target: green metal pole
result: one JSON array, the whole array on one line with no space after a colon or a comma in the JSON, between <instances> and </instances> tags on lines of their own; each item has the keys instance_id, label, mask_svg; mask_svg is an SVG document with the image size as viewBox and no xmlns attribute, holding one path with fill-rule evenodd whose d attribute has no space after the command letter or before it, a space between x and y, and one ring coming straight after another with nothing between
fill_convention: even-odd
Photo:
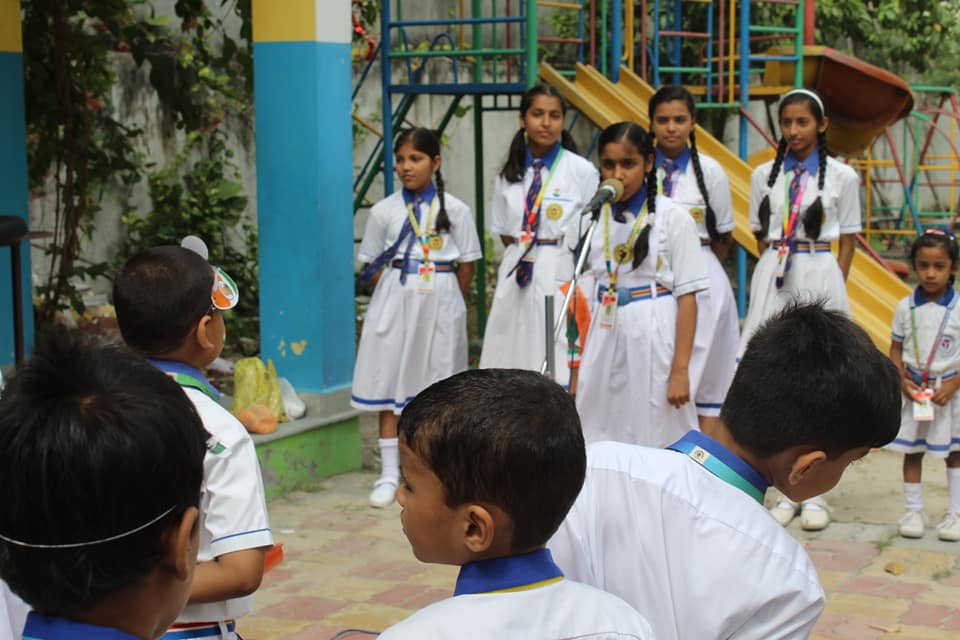
<instances>
[{"instance_id":1,"label":"green metal pole","mask_svg":"<svg viewBox=\"0 0 960 640\"><path fill-rule=\"evenodd\" d=\"M600 25L601 39L601 52L600 56L601 68L601 74L607 78L608 42L607 44L608 34L607 24L608 4L608 0L600 0L601 6L601 21Z\"/></svg>"},{"instance_id":2,"label":"green metal pole","mask_svg":"<svg viewBox=\"0 0 960 640\"><path fill-rule=\"evenodd\" d=\"M487 312L486 277L486 247L484 179L483 164L483 117L482 96L477 94L474 98L474 106L475 186L475 212L477 231L485 254L478 262L475 278L476 288L476 300L478 337L482 340L485 333L485 327Z\"/></svg>"},{"instance_id":3,"label":"green metal pole","mask_svg":"<svg viewBox=\"0 0 960 640\"><path fill-rule=\"evenodd\" d=\"M536 10L537 4L536 0L526 0L526 85L528 88L534 86L537 82L539 74L538 72L537 51L537 15Z\"/></svg>"},{"instance_id":4,"label":"green metal pole","mask_svg":"<svg viewBox=\"0 0 960 640\"><path fill-rule=\"evenodd\" d=\"M795 76L794 83L796 88L803 87L803 74L804 60L803 49L804 27L805 10L804 5L804 0L800 0L796 7L795 26L797 30L795 37L795 49L797 60L795 67Z\"/></svg>"}]
</instances>

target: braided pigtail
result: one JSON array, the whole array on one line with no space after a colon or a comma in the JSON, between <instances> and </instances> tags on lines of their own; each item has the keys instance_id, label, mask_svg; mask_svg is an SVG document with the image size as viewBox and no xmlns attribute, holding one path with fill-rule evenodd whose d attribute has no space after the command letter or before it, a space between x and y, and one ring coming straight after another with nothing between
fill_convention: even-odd
<instances>
[{"instance_id":1,"label":"braided pigtail","mask_svg":"<svg viewBox=\"0 0 960 640\"><path fill-rule=\"evenodd\" d=\"M646 187L647 191L646 199L647 215L645 224L643 229L638 236L634 246L632 267L635 269L645 260L649 252L649 237L655 221L655 206L657 195L657 174L656 169L652 169L647 176L647 183Z\"/></svg>"},{"instance_id":2,"label":"braided pigtail","mask_svg":"<svg viewBox=\"0 0 960 640\"><path fill-rule=\"evenodd\" d=\"M820 235L824 213L824 209L822 201L822 192L824 187L827 164L827 158L826 137L825 132L818 132L819 169L818 172L818 191L816 199L808 208L804 214L803 221L805 233L810 240L816 240Z\"/></svg>"},{"instance_id":3,"label":"braided pigtail","mask_svg":"<svg viewBox=\"0 0 960 640\"><path fill-rule=\"evenodd\" d=\"M769 191L764 196L759 206L758 212L761 228L758 232L754 232L758 240L765 241L768 235L771 212ZM778 144L776 156L767 181L768 190L772 188L780 172L787 147L787 142L785 138L781 137Z\"/></svg>"},{"instance_id":4,"label":"braided pigtail","mask_svg":"<svg viewBox=\"0 0 960 640\"><path fill-rule=\"evenodd\" d=\"M708 192L705 183L696 142L695 131L692 129L689 136L690 150L691 158L698 187L705 204L705 223L708 234L712 241L716 241L720 240L721 236L717 230L716 215L710 204Z\"/></svg>"},{"instance_id":5,"label":"braided pigtail","mask_svg":"<svg viewBox=\"0 0 960 640\"><path fill-rule=\"evenodd\" d=\"M439 209L435 225L436 232L449 232L452 226L445 206L445 190L444 181L439 167L435 173L435 178L438 200L439 198Z\"/></svg>"},{"instance_id":6,"label":"braided pigtail","mask_svg":"<svg viewBox=\"0 0 960 640\"><path fill-rule=\"evenodd\" d=\"M579 155L578 147L571 133L567 130L563 129L561 133L561 137L560 141L563 148L574 153Z\"/></svg>"},{"instance_id":7,"label":"braided pigtail","mask_svg":"<svg viewBox=\"0 0 960 640\"><path fill-rule=\"evenodd\" d=\"M510 183L514 183L521 182L524 176L527 147L525 130L521 128L517 132L513 138L510 145L507 160L501 172L501 176Z\"/></svg>"}]
</instances>

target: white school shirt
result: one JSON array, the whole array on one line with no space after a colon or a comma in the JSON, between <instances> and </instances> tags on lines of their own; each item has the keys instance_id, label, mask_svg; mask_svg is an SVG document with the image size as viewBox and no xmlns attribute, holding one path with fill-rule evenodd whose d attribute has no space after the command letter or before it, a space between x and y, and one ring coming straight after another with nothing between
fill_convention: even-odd
<instances>
[{"instance_id":1,"label":"white school shirt","mask_svg":"<svg viewBox=\"0 0 960 640\"><path fill-rule=\"evenodd\" d=\"M408 216L408 210L401 190L376 203L371 209L359 249L358 260L369 263L395 243ZM451 225L451 232L440 234L443 239L443 248L430 250L430 260L436 262L456 261L463 262L472 262L482 258L482 251L473 217L468 206L450 193L445 193L444 202ZM432 217L431 231L433 233L439 209L439 201L430 199L421 204L418 219L419 226L424 229L430 217L430 206L435 207ZM424 257L419 239L414 238L410 257L419 260ZM410 236L397 247L395 258L401 259Z\"/></svg>"},{"instance_id":2,"label":"white school shirt","mask_svg":"<svg viewBox=\"0 0 960 640\"><path fill-rule=\"evenodd\" d=\"M813 565L803 548L771 517L762 504L717 477L682 453L613 442L600 442L589 447L586 481L579 497L548 547L567 576L617 595L645 614L659 640L722 639L727 640L799 640L807 638L824 606L824 594Z\"/></svg>"},{"instance_id":3,"label":"white school shirt","mask_svg":"<svg viewBox=\"0 0 960 640\"><path fill-rule=\"evenodd\" d=\"M902 357L904 364L920 372L925 367L945 313L949 304L958 294L952 287L937 301L927 301L919 286L913 293L900 301L896 307L892 327L892 341L902 343ZM960 308L960 301L956 301L954 305L930 368L931 382L938 374L955 370L960 362ZM915 305L916 327L918 358L914 345L913 330L911 320L911 300Z\"/></svg>"},{"instance_id":4,"label":"white school shirt","mask_svg":"<svg viewBox=\"0 0 960 640\"><path fill-rule=\"evenodd\" d=\"M818 241L831 242L843 235L857 233L862 229L860 199L860 179L855 170L834 158L828 157L824 187L821 195L824 208L824 219ZM755 169L751 176L751 189L749 209L751 230L760 231L759 206L764 196L769 193L771 214L766 242L781 240L785 208L789 208L786 190L793 177L793 172L780 171L772 188L767 188L767 181L774 161L768 161ZM803 214L817 197L818 173L808 173L795 235L795 239L808 239L802 221ZM815 149L811 156L817 153Z\"/></svg>"},{"instance_id":5,"label":"white school shirt","mask_svg":"<svg viewBox=\"0 0 960 640\"><path fill-rule=\"evenodd\" d=\"M540 211L538 234L539 240L562 239L571 224L576 227L579 222L579 215L584 205L592 198L599 184L599 173L591 162L571 151L563 150L557 161L558 165L546 187ZM510 183L499 173L496 178L488 227L491 233L519 238L523 227L526 196L533 179L533 166L528 164L521 182ZM550 171L549 161L541 170L541 179L545 184ZM551 219L556 207L561 211L559 218ZM544 158L545 162L551 158L549 152Z\"/></svg>"},{"instance_id":6,"label":"white school shirt","mask_svg":"<svg viewBox=\"0 0 960 640\"><path fill-rule=\"evenodd\" d=\"M718 234L724 234L733 231L735 225L728 177L720 164L711 157L699 152L700 163L710 204L715 215ZM677 170L674 174L670 199L690 214L696 223L698 236L702 240L710 240L706 225L706 205L698 185L692 160L688 160L684 171ZM657 171L662 182L664 172L661 166Z\"/></svg>"},{"instance_id":7,"label":"white school shirt","mask_svg":"<svg viewBox=\"0 0 960 640\"><path fill-rule=\"evenodd\" d=\"M20 640L22 636L25 622L30 607L11 591L9 587L4 581L0 579L0 640Z\"/></svg>"},{"instance_id":8,"label":"white school shirt","mask_svg":"<svg viewBox=\"0 0 960 640\"><path fill-rule=\"evenodd\" d=\"M203 464L204 468L200 507L200 543L197 562L208 561L225 554L238 551L272 546L273 542L268 520L260 468L253 440L240 422L221 405L198 389L184 387L185 393L193 403L206 429L211 435ZM177 623L220 622L239 618L252 610L253 594L220 602L187 605L177 619Z\"/></svg>"}]
</instances>

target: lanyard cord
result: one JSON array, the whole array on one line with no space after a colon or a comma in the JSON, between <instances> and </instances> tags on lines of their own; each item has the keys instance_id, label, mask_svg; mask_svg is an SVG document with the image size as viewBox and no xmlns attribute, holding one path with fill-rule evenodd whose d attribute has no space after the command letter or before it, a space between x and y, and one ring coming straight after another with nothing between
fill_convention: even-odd
<instances>
[{"instance_id":1,"label":"lanyard cord","mask_svg":"<svg viewBox=\"0 0 960 640\"><path fill-rule=\"evenodd\" d=\"M792 202L789 193L792 180L784 180L785 184L785 205L781 241L785 241L792 236L796 226L800 208L810 174L805 172L796 196Z\"/></svg>"},{"instance_id":2,"label":"lanyard cord","mask_svg":"<svg viewBox=\"0 0 960 640\"><path fill-rule=\"evenodd\" d=\"M616 286L617 278L620 267L626 260L625 256L622 262L619 256L611 256L610 228L610 221L612 217L612 211L609 203L604 205L603 218L604 227L603 230L603 240L604 258L609 280L609 289L613 290ZM646 203L638 213L633 226L626 242L626 247L632 247L643 228L646 226L647 216L647 207ZM616 261L616 268L612 267L612 261Z\"/></svg>"},{"instance_id":3,"label":"lanyard cord","mask_svg":"<svg viewBox=\"0 0 960 640\"><path fill-rule=\"evenodd\" d=\"M954 295L944 312L938 331L925 365L921 372L921 383L926 384L929 376L930 370L936 351L945 331L946 325L952 310L956 303L958 294L954 293ZM911 298L910 310L912 338L914 349L915 357L918 364L920 363L920 359L917 334L917 327L915 309L916 308L915 301Z\"/></svg>"},{"instance_id":4,"label":"lanyard cord","mask_svg":"<svg viewBox=\"0 0 960 640\"><path fill-rule=\"evenodd\" d=\"M423 255L423 262L428 263L430 249L428 237L424 231L429 232L433 227L433 221L438 202L438 198L435 195L428 210L426 225L422 231L419 224L418 217L419 211L414 212L412 203L407 203L407 211L409 220L414 233L420 242Z\"/></svg>"},{"instance_id":5,"label":"lanyard cord","mask_svg":"<svg viewBox=\"0 0 960 640\"><path fill-rule=\"evenodd\" d=\"M542 186L535 199L533 209L529 210L526 196L524 199L524 223L523 227L526 231L532 229L540 210L543 198L558 166L565 149L561 146L549 169L547 177Z\"/></svg>"}]
</instances>

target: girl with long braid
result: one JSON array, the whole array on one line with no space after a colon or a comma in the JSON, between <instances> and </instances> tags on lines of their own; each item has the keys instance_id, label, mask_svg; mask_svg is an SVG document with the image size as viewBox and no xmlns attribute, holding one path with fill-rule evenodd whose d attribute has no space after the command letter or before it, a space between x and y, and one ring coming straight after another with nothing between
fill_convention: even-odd
<instances>
[{"instance_id":1,"label":"girl with long braid","mask_svg":"<svg viewBox=\"0 0 960 640\"><path fill-rule=\"evenodd\" d=\"M859 177L852 168L828 156L825 138L828 122L820 95L807 89L795 89L785 94L780 101L778 113L781 134L775 159L757 167L751 177L750 222L757 238L760 257L751 280L750 303L741 341L741 354L757 327L791 301L821 300L827 308L850 314L845 284L855 250L855 234L861 230L860 190ZM804 502L801 511L801 527L806 530L821 530L831 521L825 502L818 497ZM783 498L770 511L785 526L797 515L799 505ZM839 251L836 260L831 252L831 243L839 239Z\"/></svg>"},{"instance_id":2,"label":"girl with long braid","mask_svg":"<svg viewBox=\"0 0 960 640\"><path fill-rule=\"evenodd\" d=\"M590 246L582 248L589 253L579 285L592 304L590 328L584 343L576 396L586 442L613 440L656 447L667 446L698 425L691 399L689 367L697 319L697 292L710 286L693 219L669 199L658 195L652 136L634 122L620 122L602 131L598 143L601 177L619 179L625 188L619 201L604 206Z\"/></svg>"},{"instance_id":3,"label":"girl with long braid","mask_svg":"<svg viewBox=\"0 0 960 640\"><path fill-rule=\"evenodd\" d=\"M370 212L357 258L367 264L359 278L371 281L375 287L360 337L350 404L357 409L379 412L381 471L368 500L374 508L392 504L399 480L397 418L406 403L427 386L467 368L466 295L476 268L474 262L483 255L470 208L445 190L441 173L440 140L433 130L417 128L400 132L394 146L396 170L404 188L375 204Z\"/></svg>"},{"instance_id":4,"label":"girl with long braid","mask_svg":"<svg viewBox=\"0 0 960 640\"><path fill-rule=\"evenodd\" d=\"M565 105L556 89L548 85L535 85L523 95L520 105L520 127L512 141L506 163L496 180L491 206L489 230L499 236L505 247L485 333L479 366L539 370L545 358L545 296L554 296L556 319L562 317L560 286L569 279L573 268L572 256L560 245L569 227L577 228L581 211L598 187L598 174L594 165L579 155L571 135L564 128ZM569 377L566 338L554 345L557 368L556 382L567 385Z\"/></svg>"},{"instance_id":5,"label":"girl with long braid","mask_svg":"<svg viewBox=\"0 0 960 640\"><path fill-rule=\"evenodd\" d=\"M736 304L729 279L721 263L730 247L734 220L728 178L719 163L698 151L695 136L696 116L695 103L691 94L681 86L666 86L657 91L649 103L651 130L656 139L655 160L665 196L687 211L695 222L710 281L710 288L697 294L697 326L690 366L691 387L695 390L694 399L700 427L709 429L710 423L718 420L721 406L734 375L739 341L739 321Z\"/></svg>"}]
</instances>

